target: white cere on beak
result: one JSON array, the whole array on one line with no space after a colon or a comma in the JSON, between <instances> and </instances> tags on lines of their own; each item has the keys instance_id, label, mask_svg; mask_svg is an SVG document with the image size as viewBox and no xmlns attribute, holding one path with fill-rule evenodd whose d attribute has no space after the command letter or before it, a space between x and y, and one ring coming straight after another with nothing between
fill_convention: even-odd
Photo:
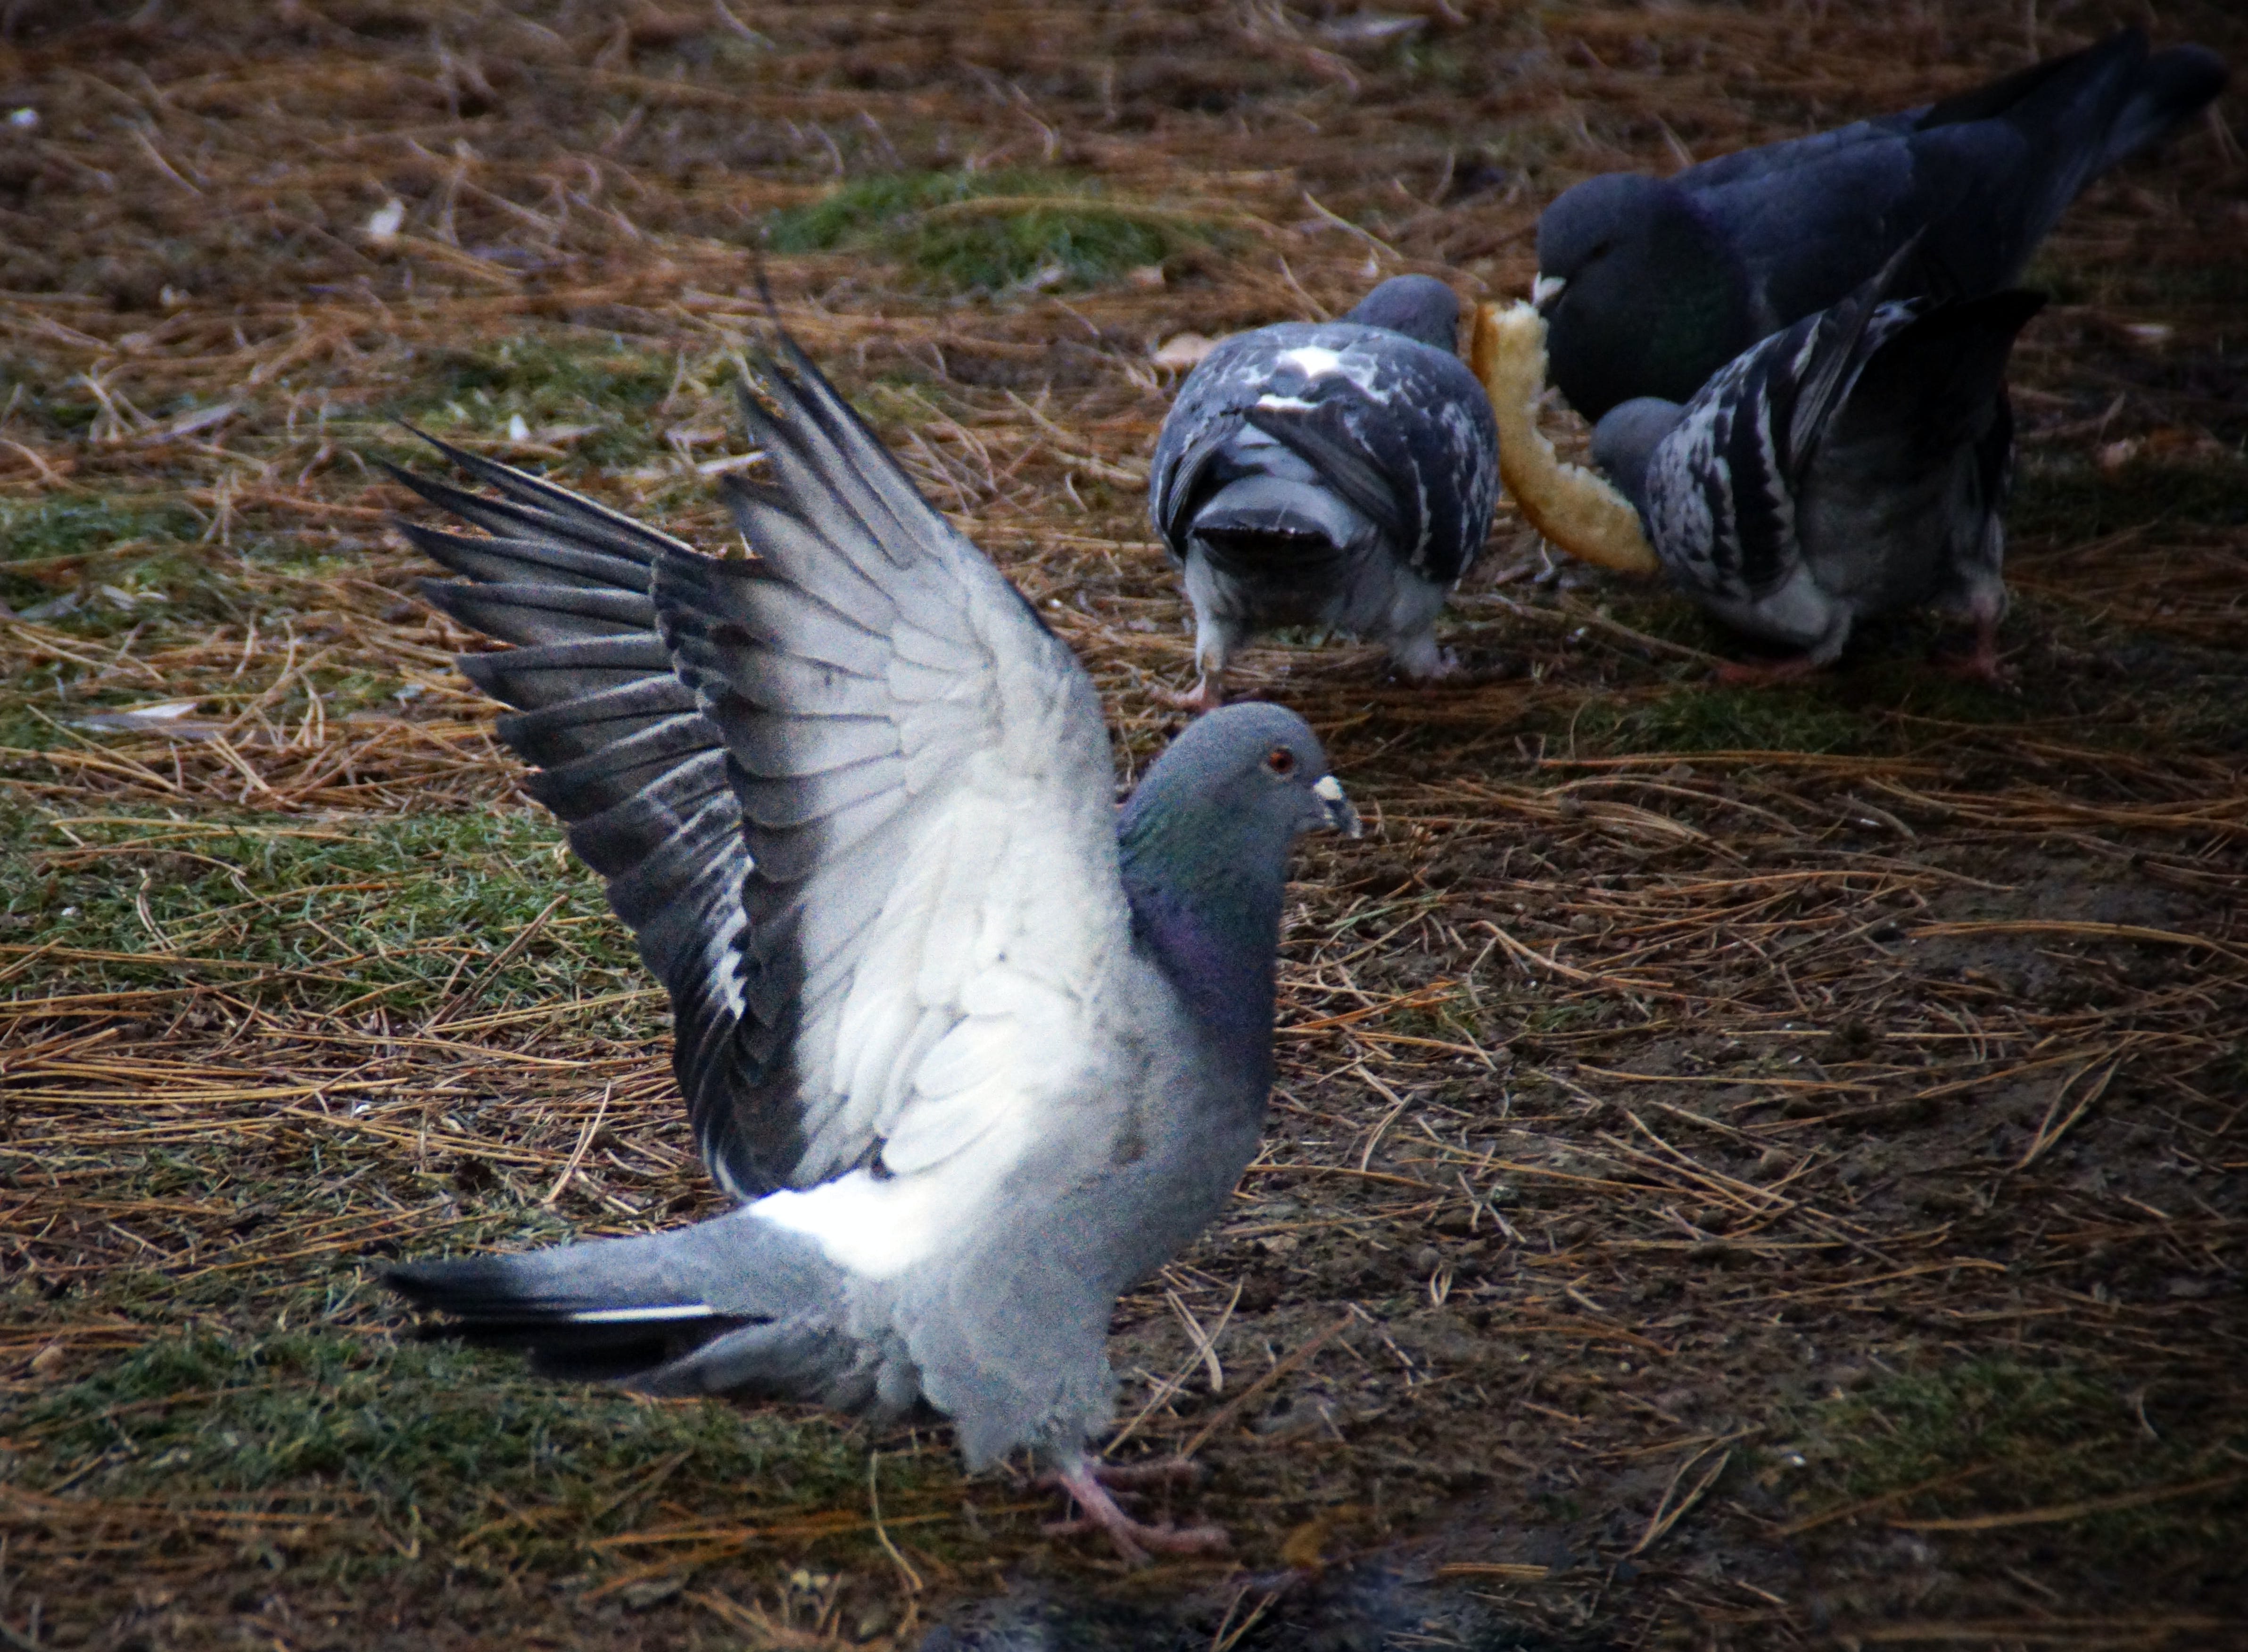
<instances>
[{"instance_id":1,"label":"white cere on beak","mask_svg":"<svg viewBox=\"0 0 2248 1652\"><path fill-rule=\"evenodd\" d=\"M1532 304L1542 312L1562 291L1567 284L1566 278L1544 275L1535 278L1532 290Z\"/></svg>"},{"instance_id":2,"label":"white cere on beak","mask_svg":"<svg viewBox=\"0 0 2248 1652\"><path fill-rule=\"evenodd\" d=\"M1326 803L1334 804L1343 801L1345 795L1340 782L1333 774L1321 777L1312 786L1313 793Z\"/></svg>"}]
</instances>

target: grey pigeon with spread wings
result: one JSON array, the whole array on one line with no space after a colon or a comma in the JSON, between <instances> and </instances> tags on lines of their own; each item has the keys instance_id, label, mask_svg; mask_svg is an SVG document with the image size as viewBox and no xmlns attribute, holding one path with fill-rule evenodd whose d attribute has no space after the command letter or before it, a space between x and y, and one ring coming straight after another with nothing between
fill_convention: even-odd
<instances>
[{"instance_id":1,"label":"grey pigeon with spread wings","mask_svg":"<svg viewBox=\"0 0 2248 1652\"><path fill-rule=\"evenodd\" d=\"M1928 106L1721 157L1663 179L1623 173L1592 178L1562 193L1539 222L1537 302L1548 320L1550 376L1578 413L1596 421L1619 402L1642 394L1681 401L1756 340L1842 300L1917 236L1921 251L1894 296L1983 297L2015 284L2042 239L2090 181L2128 157L2155 145L2220 93L2226 66L2210 51L2188 45L2150 54L2142 31L2127 27L2094 45Z\"/></svg>"},{"instance_id":2,"label":"grey pigeon with spread wings","mask_svg":"<svg viewBox=\"0 0 2248 1652\"><path fill-rule=\"evenodd\" d=\"M1151 470L1150 517L1183 576L1196 618L1198 682L1184 703L1218 704L1229 660L1251 632L1293 624L1318 624L1385 644L1406 676L1426 680L1449 669L1434 625L1448 593L1481 552L1497 500L1497 431L1486 394L1455 351L1458 303L1448 286L1428 277L1400 277L1383 283L1339 322L1276 324L1223 340L1188 378L1163 425Z\"/></svg>"},{"instance_id":3,"label":"grey pigeon with spread wings","mask_svg":"<svg viewBox=\"0 0 2248 1652\"><path fill-rule=\"evenodd\" d=\"M1101 709L1086 672L986 559L920 497L885 449L803 356L786 345L745 409L767 469L730 490L749 560L718 560L539 479L450 448L442 450L498 497L405 476L408 486L485 534L408 526L412 540L469 581L426 587L447 614L516 648L463 658L470 679L517 709L499 732L540 770L529 782L596 872L675 1008L676 1073L706 1163L741 1207L689 1229L532 1253L397 1266L388 1282L469 1339L528 1348L539 1369L666 1395L749 1393L888 1417L923 1402L951 1418L971 1467L1028 1447L1119 1548L1207 1546L1223 1534L1141 1525L1116 1505L1085 1449L1112 1413L1105 1338L1116 1295L1188 1244L1220 1209L1255 1147L1271 1082L1276 944L1290 845L1303 830L1357 824L1310 728L1277 706L1231 707L1193 723L1148 770L1119 817Z\"/></svg>"},{"instance_id":4,"label":"grey pigeon with spread wings","mask_svg":"<svg viewBox=\"0 0 2248 1652\"><path fill-rule=\"evenodd\" d=\"M1968 669L1997 681L1996 628L2005 610L2002 509L2011 474L2012 425L2002 380L2015 337L2045 300L2020 289L1962 301L1893 300L1888 293L1909 256L1909 248L1849 299L1751 347L1684 404L1640 397L1611 409L1594 428L1592 454L1638 508L1649 539L1672 582L1723 622L1797 655L1775 667L1732 667L1724 675L1735 681L1792 676L1839 658L1858 620L1929 602L1973 621L1977 640Z\"/></svg>"}]
</instances>

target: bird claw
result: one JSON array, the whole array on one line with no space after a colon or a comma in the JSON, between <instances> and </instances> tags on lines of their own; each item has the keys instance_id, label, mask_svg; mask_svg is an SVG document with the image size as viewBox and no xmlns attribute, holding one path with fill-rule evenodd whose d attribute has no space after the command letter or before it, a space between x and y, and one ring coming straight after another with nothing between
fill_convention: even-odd
<instances>
[{"instance_id":1,"label":"bird claw","mask_svg":"<svg viewBox=\"0 0 2248 1652\"><path fill-rule=\"evenodd\" d=\"M1201 1465L1188 1458L1170 1457L1127 1464L1095 1462L1088 1465L1088 1471L1101 1486L1127 1491L1154 1484L1191 1484L1200 1483L1204 1472ZM1067 1489L1062 1476L1050 1477L1048 1484Z\"/></svg>"},{"instance_id":2,"label":"bird claw","mask_svg":"<svg viewBox=\"0 0 2248 1652\"><path fill-rule=\"evenodd\" d=\"M1154 691L1154 697L1168 706L1200 714L1216 709L1226 703L1226 696L1215 678L1203 677L1197 680L1192 690L1180 690L1159 688Z\"/></svg>"},{"instance_id":3,"label":"bird claw","mask_svg":"<svg viewBox=\"0 0 2248 1652\"><path fill-rule=\"evenodd\" d=\"M1973 647L1965 655L1931 655L1930 664L1935 669L1960 682L1978 683L2001 692L2018 692L2018 684L2000 657L1994 626L1978 625Z\"/></svg>"},{"instance_id":4,"label":"bird claw","mask_svg":"<svg viewBox=\"0 0 2248 1652\"><path fill-rule=\"evenodd\" d=\"M1064 1491L1079 1511L1075 1516L1046 1525L1043 1529L1051 1535L1077 1534L1096 1530L1105 1533L1126 1563L1136 1566L1147 1563L1151 1550L1179 1554L1217 1552L1230 1546L1230 1535L1218 1526L1182 1527L1148 1525L1131 1518L1107 1491L1108 1484L1122 1486L1199 1478L1200 1470L1190 1463L1173 1459L1153 1463L1125 1465L1080 1463L1047 1477L1042 1482Z\"/></svg>"}]
</instances>

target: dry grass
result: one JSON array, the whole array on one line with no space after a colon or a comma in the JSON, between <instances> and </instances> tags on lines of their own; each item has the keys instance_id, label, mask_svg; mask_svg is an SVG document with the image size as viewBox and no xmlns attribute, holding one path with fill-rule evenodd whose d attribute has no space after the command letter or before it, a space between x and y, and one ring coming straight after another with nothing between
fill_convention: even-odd
<instances>
[{"instance_id":1,"label":"dry grass","mask_svg":"<svg viewBox=\"0 0 2248 1652\"><path fill-rule=\"evenodd\" d=\"M2240 1387L2248 792L2238 715L2248 531L2240 309L2248 172L2214 127L2091 193L2039 267L2060 297L2025 342L2012 699L1932 679L1902 624L1827 682L1758 694L1710 686L1714 634L1655 591L1599 579L1551 579L1506 518L1450 633L1476 673L1433 692L1383 683L1368 650L1271 646L1240 675L1313 718L1375 831L1308 853L1293 898L1273 1129L1229 1220L1120 1313L1125 1455L1189 1450L1244 1568L1178 1564L1127 1581L1091 1548L1041 1538L1042 1499L1004 1478L963 1482L941 1432L864 1441L822 1418L551 1391L496 1361L405 1344L362 1259L675 1223L712 1206L669 1088L661 1004L448 663L465 639L419 606L372 457L412 455L395 415L713 538L734 361L759 319L749 251L771 223L855 225L768 264L783 319L1089 664L1135 765L1175 729L1148 691L1190 675L1178 595L1141 517L1143 466L1169 392L1155 343L1346 306L1376 271L1424 268L1491 295L1525 288L1537 207L1579 175L1724 149L1914 100L2088 38L2108 13L1925 3L1885 17L1792 5L1437 9L1388 39L1286 8L985 11L212 1L193 9L18 5L7 12L0 101L40 121L1 127L0 730L8 840L0 972L0 1638L17 1645L918 1644L922 1627L997 1590L1061 1603L1086 1645L1293 1646L1321 1630L1374 1644L2224 1646L2247 1634L2248 1414ZM2248 61L2248 28L2215 3L2166 10L2162 27Z\"/></svg>"}]
</instances>

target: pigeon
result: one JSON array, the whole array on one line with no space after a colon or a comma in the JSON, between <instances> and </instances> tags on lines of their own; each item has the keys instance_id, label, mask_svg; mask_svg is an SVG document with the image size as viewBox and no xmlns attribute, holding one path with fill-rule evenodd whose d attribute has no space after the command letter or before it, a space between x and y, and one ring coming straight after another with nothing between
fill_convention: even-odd
<instances>
[{"instance_id":1,"label":"pigeon","mask_svg":"<svg viewBox=\"0 0 2248 1652\"><path fill-rule=\"evenodd\" d=\"M1496 427L1486 394L1455 350L1458 302L1448 286L1427 276L1386 280L1339 322L1276 324L1224 339L1188 378L1163 425L1151 468L1150 518L1183 577L1196 620L1196 686L1179 702L1204 709L1223 702L1227 662L1250 632L1289 625L1315 624L1387 644L1400 671L1413 681L1439 677L1451 668L1434 633L1447 593L1477 559L1490 529L1498 489Z\"/></svg>"},{"instance_id":2,"label":"pigeon","mask_svg":"<svg viewBox=\"0 0 2248 1652\"><path fill-rule=\"evenodd\" d=\"M2015 285L2041 240L2082 189L2107 168L2157 143L2215 98L2227 79L2224 63L2202 47L2183 45L2150 55L2143 32L2126 27L2097 44L1930 106L1716 159L1664 179L1620 173L1590 178L1557 196L1539 221L1534 300L1548 319L1551 378L1577 412L1595 422L1621 401L1646 394L1681 402L1757 340L1841 301L1916 235L1922 236L1919 264L1894 296L1982 297Z\"/></svg>"},{"instance_id":3,"label":"pigeon","mask_svg":"<svg viewBox=\"0 0 2248 1652\"><path fill-rule=\"evenodd\" d=\"M1232 706L1193 722L1148 769L1120 813L1100 700L1082 666L992 565L936 511L810 361L783 337L743 399L764 470L726 484L747 559L719 559L540 478L440 442L439 451L492 493L394 471L405 486L483 534L401 524L416 546L466 580L424 586L437 608L512 648L463 656L463 674L515 711L497 730L537 770L526 789L559 815L672 1002L675 1073L705 1163L737 1207L693 1227L518 1254L410 1263L386 1278L449 1335L528 1350L536 1370L662 1395L727 1394L797 1400L881 1420L923 1405L949 1417L971 1470L1026 1448L1121 1553L1217 1546L1222 1531L1143 1525L1120 1508L1086 1448L1113 1415L1105 1339L1116 1296L1181 1251L1220 1210L1256 1147L1271 1080L1276 946L1292 842L1310 828L1357 833L1357 818L1307 723L1277 705Z\"/></svg>"},{"instance_id":4,"label":"pigeon","mask_svg":"<svg viewBox=\"0 0 2248 1652\"><path fill-rule=\"evenodd\" d=\"M1646 532L1669 579L1725 625L1797 654L1777 666L1727 668L1720 678L1734 682L1784 680L1833 662L1858 620L1929 602L1972 621L1977 641L1964 671L1998 682L1997 627L2005 610L2001 511L2011 477L2013 427L2002 380L2017 333L2044 305L2044 295L2018 288L1967 299L1895 298L1890 292L1911 262L1910 243L1847 300L1750 347L1685 403L1640 397L1614 407L1594 428L1591 454L1639 511Z\"/></svg>"}]
</instances>

